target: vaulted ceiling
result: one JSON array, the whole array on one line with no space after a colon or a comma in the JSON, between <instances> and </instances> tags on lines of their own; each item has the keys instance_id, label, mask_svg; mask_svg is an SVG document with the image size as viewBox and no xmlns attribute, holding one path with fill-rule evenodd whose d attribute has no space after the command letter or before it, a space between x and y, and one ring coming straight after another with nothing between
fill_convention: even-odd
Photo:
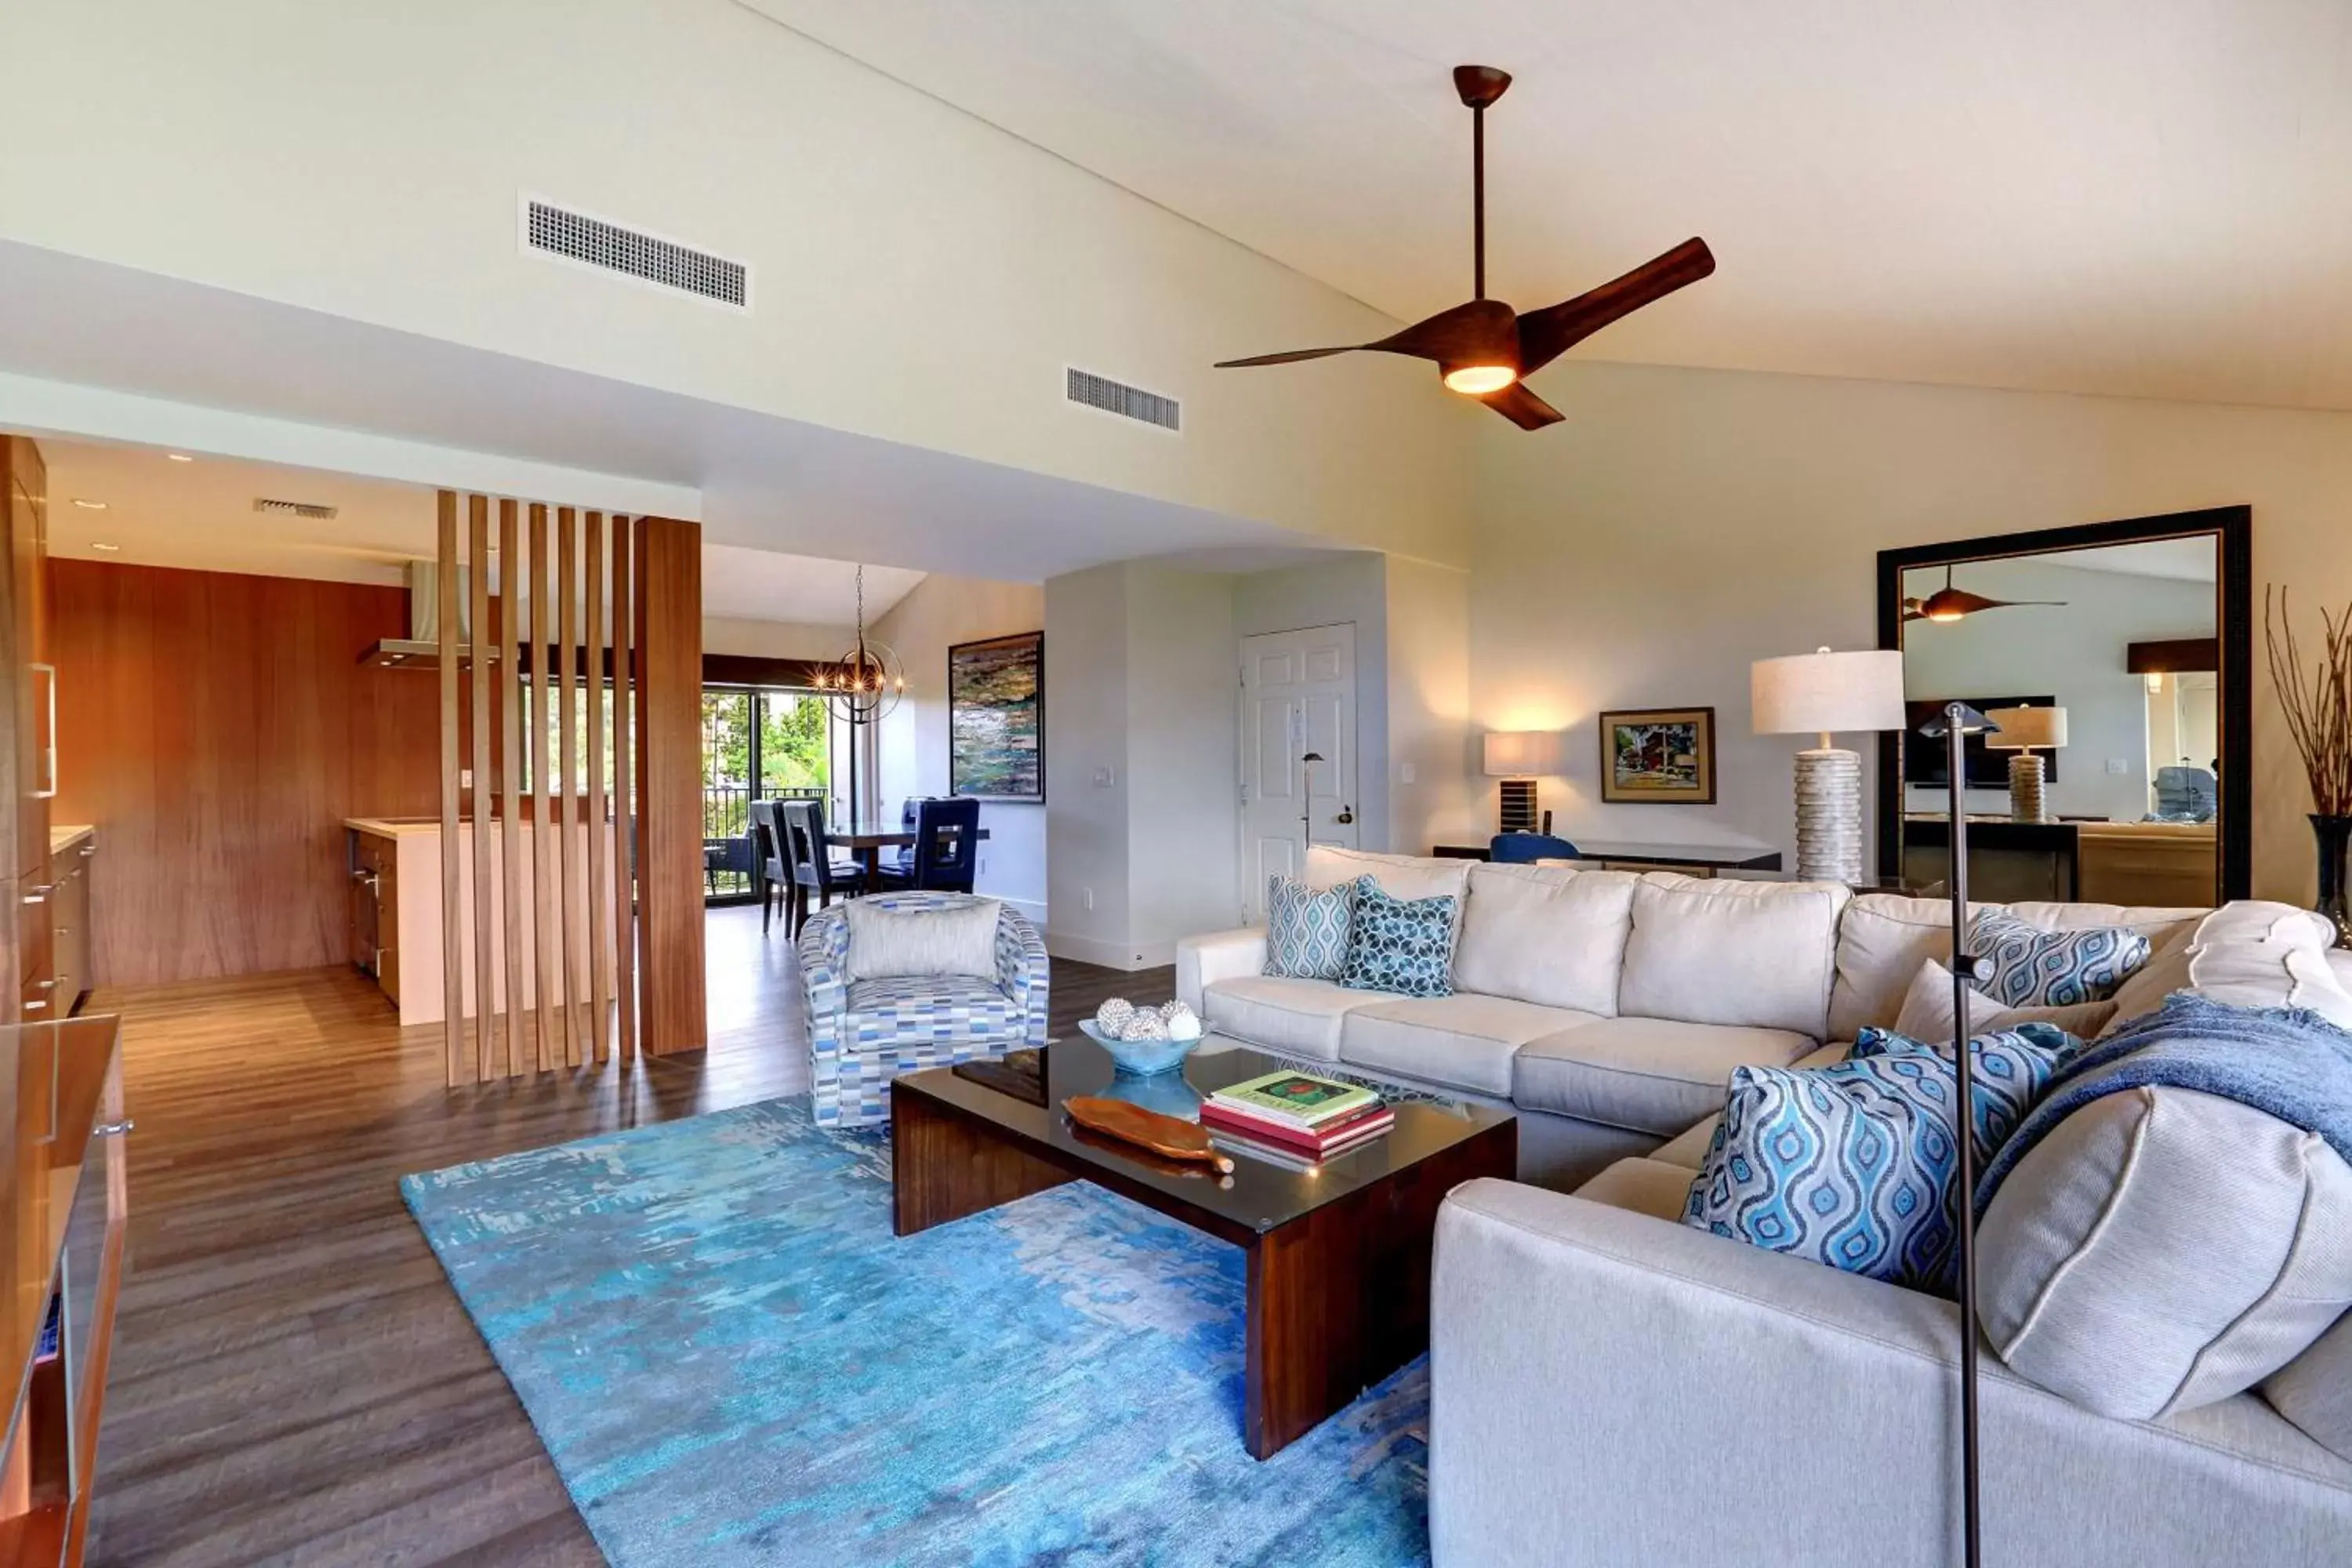
<instances>
[{"instance_id":1,"label":"vaulted ceiling","mask_svg":"<svg viewBox=\"0 0 2352 1568\"><path fill-rule=\"evenodd\" d=\"M1469 121L1447 83L1454 63L1497 64L1518 80L1488 118L1491 292L1524 309L1579 292L1696 233L1718 255L1718 274L1576 350L1578 357L2209 401L2352 409L2352 6L2342 0L735 0L1404 320L1469 294ZM1342 361L1252 374L1361 374ZM1234 342L1234 354L1303 344Z\"/></svg>"}]
</instances>

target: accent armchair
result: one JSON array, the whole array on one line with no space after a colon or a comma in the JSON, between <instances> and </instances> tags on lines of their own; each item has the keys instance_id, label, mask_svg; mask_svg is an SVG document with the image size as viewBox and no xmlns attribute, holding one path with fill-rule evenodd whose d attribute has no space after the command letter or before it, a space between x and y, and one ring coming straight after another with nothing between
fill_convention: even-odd
<instances>
[{"instance_id":1,"label":"accent armchair","mask_svg":"<svg viewBox=\"0 0 2352 1568\"><path fill-rule=\"evenodd\" d=\"M888 1083L900 1073L1004 1054L1009 1050L1045 1044L1050 968L1042 938L1031 923L1008 905L999 905L994 976L929 975L851 980L849 921L845 908L824 909L807 917L797 942L807 1005L814 1121L825 1126L861 1126L889 1120ZM948 908L984 901L968 895L932 891L877 894L872 901L897 909Z\"/></svg>"}]
</instances>

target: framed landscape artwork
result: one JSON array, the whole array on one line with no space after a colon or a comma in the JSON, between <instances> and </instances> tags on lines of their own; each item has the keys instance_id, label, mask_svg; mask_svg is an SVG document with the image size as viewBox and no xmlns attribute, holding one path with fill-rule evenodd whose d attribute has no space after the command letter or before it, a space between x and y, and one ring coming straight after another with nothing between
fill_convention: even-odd
<instances>
[{"instance_id":1,"label":"framed landscape artwork","mask_svg":"<svg viewBox=\"0 0 2352 1568\"><path fill-rule=\"evenodd\" d=\"M953 646L949 650L950 794L1010 802L1043 803L1045 797L1042 632L1030 632Z\"/></svg>"},{"instance_id":2,"label":"framed landscape artwork","mask_svg":"<svg viewBox=\"0 0 2352 1568\"><path fill-rule=\"evenodd\" d=\"M1708 805L1716 803L1715 711L1711 707L1608 712L1599 715L1601 795L1604 802Z\"/></svg>"}]
</instances>

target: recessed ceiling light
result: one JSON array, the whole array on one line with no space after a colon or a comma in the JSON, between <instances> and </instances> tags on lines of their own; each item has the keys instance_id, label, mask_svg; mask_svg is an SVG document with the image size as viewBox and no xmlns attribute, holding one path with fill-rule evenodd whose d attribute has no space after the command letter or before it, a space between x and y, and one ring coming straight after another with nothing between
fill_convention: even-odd
<instances>
[{"instance_id":1,"label":"recessed ceiling light","mask_svg":"<svg viewBox=\"0 0 2352 1568\"><path fill-rule=\"evenodd\" d=\"M176 452L166 454L168 460L178 463L192 463L195 460L192 456Z\"/></svg>"},{"instance_id":2,"label":"recessed ceiling light","mask_svg":"<svg viewBox=\"0 0 2352 1568\"><path fill-rule=\"evenodd\" d=\"M109 503L103 500L80 498L73 498L72 504L76 507L91 510L108 510Z\"/></svg>"},{"instance_id":3,"label":"recessed ceiling light","mask_svg":"<svg viewBox=\"0 0 2352 1568\"><path fill-rule=\"evenodd\" d=\"M105 552L118 552L121 548L119 544L110 542L93 542L90 546L93 550Z\"/></svg>"}]
</instances>

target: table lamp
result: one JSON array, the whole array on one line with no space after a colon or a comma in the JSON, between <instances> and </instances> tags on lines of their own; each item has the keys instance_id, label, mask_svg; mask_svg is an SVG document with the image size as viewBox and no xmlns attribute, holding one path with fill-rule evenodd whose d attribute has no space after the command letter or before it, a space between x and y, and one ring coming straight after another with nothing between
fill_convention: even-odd
<instances>
[{"instance_id":1,"label":"table lamp","mask_svg":"<svg viewBox=\"0 0 2352 1568\"><path fill-rule=\"evenodd\" d=\"M1532 832L1538 828L1537 778L1560 774L1565 769L1565 749L1558 731L1491 731L1483 736L1483 773L1502 780L1498 826L1500 832Z\"/></svg>"},{"instance_id":2,"label":"table lamp","mask_svg":"<svg viewBox=\"0 0 2352 1568\"><path fill-rule=\"evenodd\" d=\"M1794 773L1799 879L1859 883L1863 879L1862 784L1860 754L1831 745L1833 732L1900 729L1905 723L1902 654L1893 650L1834 652L1824 647L1812 654L1760 659L1751 666L1752 730L1759 734L1814 733L1820 745L1797 753Z\"/></svg>"},{"instance_id":3,"label":"table lamp","mask_svg":"<svg viewBox=\"0 0 2352 1568\"><path fill-rule=\"evenodd\" d=\"M2067 710L2061 707L2036 708L2021 706L1989 710L1984 717L1998 728L1999 739L1988 738L1984 743L1990 749L2011 750L2009 770L2012 820L2020 822L2046 822L2043 761L2035 748L2059 749L2068 744Z\"/></svg>"}]
</instances>

